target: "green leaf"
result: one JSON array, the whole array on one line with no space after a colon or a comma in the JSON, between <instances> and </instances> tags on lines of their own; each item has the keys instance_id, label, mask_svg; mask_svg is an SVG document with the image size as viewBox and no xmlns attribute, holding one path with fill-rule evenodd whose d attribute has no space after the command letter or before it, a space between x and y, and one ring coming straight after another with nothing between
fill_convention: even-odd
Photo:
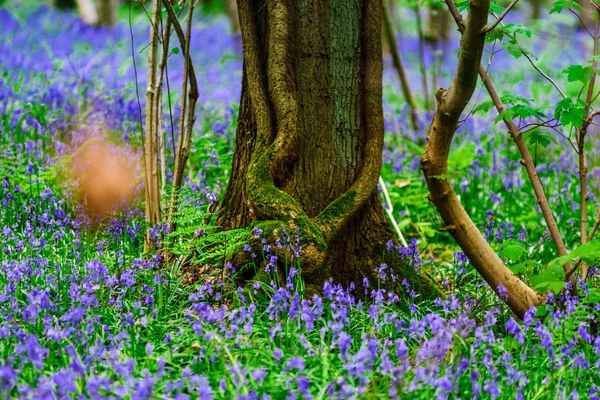
<instances>
[{"instance_id":1,"label":"green leaf","mask_svg":"<svg viewBox=\"0 0 600 400\"><path fill-rule=\"evenodd\" d=\"M517 264L513 264L507 265L510 270L515 274L519 274L525 272L526 270L526 265L523 263L519 263Z\"/></svg>"},{"instance_id":2,"label":"green leaf","mask_svg":"<svg viewBox=\"0 0 600 400\"><path fill-rule=\"evenodd\" d=\"M504 31L509 35L524 35L528 37L529 39L532 35L532 32L527 28L523 25L519 24L506 24L503 28Z\"/></svg>"},{"instance_id":3,"label":"green leaf","mask_svg":"<svg viewBox=\"0 0 600 400\"><path fill-rule=\"evenodd\" d=\"M563 281L549 281L547 285L547 289L550 291L551 291L556 294L558 294L565 286L565 282Z\"/></svg>"},{"instance_id":4,"label":"green leaf","mask_svg":"<svg viewBox=\"0 0 600 400\"><path fill-rule=\"evenodd\" d=\"M530 99L523 96L510 94L503 94L505 95L501 96L501 101L505 104L520 104L518 103L525 104L529 104L531 100Z\"/></svg>"},{"instance_id":5,"label":"green leaf","mask_svg":"<svg viewBox=\"0 0 600 400\"><path fill-rule=\"evenodd\" d=\"M491 109L495 106L494 105L493 101L489 100L490 101L485 101L476 106L473 110L473 114L475 114L479 112L486 113Z\"/></svg>"},{"instance_id":6,"label":"green leaf","mask_svg":"<svg viewBox=\"0 0 600 400\"><path fill-rule=\"evenodd\" d=\"M489 11L492 13L498 13L498 14L503 12L505 8L497 5L495 4L491 4L490 7Z\"/></svg>"},{"instance_id":7,"label":"green leaf","mask_svg":"<svg viewBox=\"0 0 600 400\"><path fill-rule=\"evenodd\" d=\"M517 59L521 57L524 51L522 49L515 39L511 39L508 41L503 43L501 48L507 50L507 52Z\"/></svg>"},{"instance_id":8,"label":"green leaf","mask_svg":"<svg viewBox=\"0 0 600 400\"><path fill-rule=\"evenodd\" d=\"M596 239L582 245L578 247L570 253L566 255L553 260L550 264L554 264L562 267L566 263L576 258L582 258L589 261L594 262L600 260L600 239Z\"/></svg>"},{"instance_id":9,"label":"green leaf","mask_svg":"<svg viewBox=\"0 0 600 400\"><path fill-rule=\"evenodd\" d=\"M518 104L514 106L506 109L498 115L494 120L495 124L504 119L508 121L518 117L524 119L533 116L544 116L544 113L538 108L534 108L530 106L522 104Z\"/></svg>"},{"instance_id":10,"label":"green leaf","mask_svg":"<svg viewBox=\"0 0 600 400\"><path fill-rule=\"evenodd\" d=\"M526 142L532 145L539 145L543 147L543 148L547 148L550 143L557 143L556 139L549 132L539 129L535 129L522 134Z\"/></svg>"},{"instance_id":11,"label":"green leaf","mask_svg":"<svg viewBox=\"0 0 600 400\"><path fill-rule=\"evenodd\" d=\"M489 43L496 41L502 40L504 37L508 37L510 39L516 40L519 35L523 35L529 38L534 34L527 28L523 25L519 24L507 24L503 26L497 26L491 31L487 33L486 38L486 42Z\"/></svg>"},{"instance_id":12,"label":"green leaf","mask_svg":"<svg viewBox=\"0 0 600 400\"><path fill-rule=\"evenodd\" d=\"M123 77L125 75L129 68L129 64L125 63L121 63L123 64L119 67L118 73L119 77Z\"/></svg>"},{"instance_id":13,"label":"green leaf","mask_svg":"<svg viewBox=\"0 0 600 400\"><path fill-rule=\"evenodd\" d=\"M549 290L557 294L565 285L564 278L565 275L561 264L555 263L547 268L539 274L531 277L531 283L534 289L539 290Z\"/></svg>"},{"instance_id":14,"label":"green leaf","mask_svg":"<svg viewBox=\"0 0 600 400\"><path fill-rule=\"evenodd\" d=\"M507 265L509 268L513 273L518 274L526 272L529 269L534 269L534 270L538 269L542 266L539 262L532 260L526 260L520 263Z\"/></svg>"},{"instance_id":15,"label":"green leaf","mask_svg":"<svg viewBox=\"0 0 600 400\"><path fill-rule=\"evenodd\" d=\"M576 82L578 81L585 84L589 81L593 73L591 66L585 67L578 65L571 65L566 69L562 71L562 72L567 74L568 82Z\"/></svg>"},{"instance_id":16,"label":"green leaf","mask_svg":"<svg viewBox=\"0 0 600 400\"><path fill-rule=\"evenodd\" d=\"M563 126L573 125L574 127L579 128L583 125L583 119L586 115L585 108L585 104L580 100L574 101L570 98L565 98L557 103L553 114L554 118L559 119Z\"/></svg>"},{"instance_id":17,"label":"green leaf","mask_svg":"<svg viewBox=\"0 0 600 400\"><path fill-rule=\"evenodd\" d=\"M177 47L173 47L175 48L172 48L171 52L174 54L179 54L180 52L179 48Z\"/></svg>"},{"instance_id":18,"label":"green leaf","mask_svg":"<svg viewBox=\"0 0 600 400\"><path fill-rule=\"evenodd\" d=\"M556 13L560 13L562 12L564 8L568 8L571 7L577 10L581 10L582 8L576 1L572 0L559 0L555 2L554 2L552 7L549 13L551 14Z\"/></svg>"},{"instance_id":19,"label":"green leaf","mask_svg":"<svg viewBox=\"0 0 600 400\"><path fill-rule=\"evenodd\" d=\"M507 108L497 115L494 120L494 123L497 123L503 120L511 121L514 117L514 112L512 108Z\"/></svg>"},{"instance_id":20,"label":"green leaf","mask_svg":"<svg viewBox=\"0 0 600 400\"><path fill-rule=\"evenodd\" d=\"M535 318L541 318L545 317L548 313L548 306L546 305L537 305L539 306L534 306L536 307L536 311Z\"/></svg>"},{"instance_id":21,"label":"green leaf","mask_svg":"<svg viewBox=\"0 0 600 400\"><path fill-rule=\"evenodd\" d=\"M517 261L528 254L528 252L524 245L520 242L515 240L510 240L505 243L503 248L498 252L499 256L506 259L507 258L513 261Z\"/></svg>"},{"instance_id":22,"label":"green leaf","mask_svg":"<svg viewBox=\"0 0 600 400\"><path fill-rule=\"evenodd\" d=\"M591 288L588 295L584 298L583 298L582 302L585 304L595 304L600 303L600 289L595 288Z\"/></svg>"}]
</instances>

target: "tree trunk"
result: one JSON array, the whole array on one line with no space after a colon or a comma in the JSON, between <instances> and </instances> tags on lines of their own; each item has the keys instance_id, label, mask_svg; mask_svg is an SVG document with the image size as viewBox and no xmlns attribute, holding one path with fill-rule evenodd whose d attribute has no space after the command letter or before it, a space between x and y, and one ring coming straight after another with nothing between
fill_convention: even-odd
<instances>
[{"instance_id":1,"label":"tree trunk","mask_svg":"<svg viewBox=\"0 0 600 400\"><path fill-rule=\"evenodd\" d=\"M317 2L301 2L290 0L238 0L238 5L244 52L244 72L235 150L231 175L216 224L227 230L252 226L260 227L271 241L284 227L290 235L298 229L302 235L302 251L300 255L303 276L308 287L319 289L328 277L344 284L362 282L364 276L376 280L375 268L382 262L387 242L395 237L385 217L377 189L382 159L383 138L381 29L382 25L381 0L325 0ZM422 272L420 289L429 294L437 292L437 286L428 274ZM414 282L419 279L411 269L406 276Z\"/></svg>"},{"instance_id":2,"label":"tree trunk","mask_svg":"<svg viewBox=\"0 0 600 400\"><path fill-rule=\"evenodd\" d=\"M90 25L93 25L97 23L98 17L95 5L93 4L92 0L76 0L77 5L81 19L86 23Z\"/></svg>"},{"instance_id":3,"label":"tree trunk","mask_svg":"<svg viewBox=\"0 0 600 400\"><path fill-rule=\"evenodd\" d=\"M541 18L541 13L543 4L543 0L531 0L531 11L530 18L533 20L537 20Z\"/></svg>"},{"instance_id":4,"label":"tree trunk","mask_svg":"<svg viewBox=\"0 0 600 400\"><path fill-rule=\"evenodd\" d=\"M578 4L582 7L578 12L580 19L579 23L577 24L578 28L582 30L586 29L591 32L594 28L594 20L592 17L592 15L596 10L593 4L591 4L589 0L576 0Z\"/></svg>"},{"instance_id":5,"label":"tree trunk","mask_svg":"<svg viewBox=\"0 0 600 400\"><path fill-rule=\"evenodd\" d=\"M152 7L152 15L149 40L148 63L148 75L146 91L144 155L145 199L146 210L145 214L147 223L152 227L162 222L162 214L160 206L160 191L159 172L158 149L158 138L157 113L160 110L159 103L155 100L161 96L158 92L158 80L157 76L158 58L159 35L161 12L162 9L160 0L153 0ZM153 244L149 232L147 232L144 247L145 251L153 249Z\"/></svg>"},{"instance_id":6,"label":"tree trunk","mask_svg":"<svg viewBox=\"0 0 600 400\"><path fill-rule=\"evenodd\" d=\"M75 0L54 0L54 6L59 9L66 10L72 9L75 8Z\"/></svg>"},{"instance_id":7,"label":"tree trunk","mask_svg":"<svg viewBox=\"0 0 600 400\"><path fill-rule=\"evenodd\" d=\"M113 26L116 22L116 12L117 4L118 0L98 0L97 5L97 12L98 16L97 25L100 26Z\"/></svg>"},{"instance_id":8,"label":"tree trunk","mask_svg":"<svg viewBox=\"0 0 600 400\"><path fill-rule=\"evenodd\" d=\"M225 0L225 5L226 11L231 23L231 27L234 34L240 31L238 11L237 12L237 7L236 0Z\"/></svg>"},{"instance_id":9,"label":"tree trunk","mask_svg":"<svg viewBox=\"0 0 600 400\"><path fill-rule=\"evenodd\" d=\"M425 35L426 40L436 43L447 41L450 37L450 23L451 21L449 11L440 4L431 4L429 7L427 29Z\"/></svg>"},{"instance_id":10,"label":"tree trunk","mask_svg":"<svg viewBox=\"0 0 600 400\"><path fill-rule=\"evenodd\" d=\"M412 91L398 48L390 16L384 3L383 10L383 27L385 39L384 44L387 42L388 46L388 50L391 55L393 65L397 72L401 85L401 87L404 97L410 108L410 117L412 129L416 131L418 129L417 104Z\"/></svg>"}]
</instances>

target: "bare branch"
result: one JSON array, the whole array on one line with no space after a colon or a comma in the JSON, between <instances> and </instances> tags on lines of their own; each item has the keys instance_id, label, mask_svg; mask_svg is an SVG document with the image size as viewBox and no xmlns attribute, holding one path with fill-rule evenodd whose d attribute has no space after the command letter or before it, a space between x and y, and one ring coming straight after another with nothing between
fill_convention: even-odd
<instances>
[{"instance_id":1,"label":"bare branch","mask_svg":"<svg viewBox=\"0 0 600 400\"><path fill-rule=\"evenodd\" d=\"M418 129L417 118L417 105L407 77L405 69L398 51L397 45L392 26L391 24L387 7L384 2L383 7L383 12L384 32L390 51L394 67L397 71L404 97L410 108L410 113L411 125L414 131Z\"/></svg>"},{"instance_id":2,"label":"bare branch","mask_svg":"<svg viewBox=\"0 0 600 400\"><path fill-rule=\"evenodd\" d=\"M128 19L131 38L131 54L134 72L134 76L136 91L137 103L138 105L139 119L138 123L141 137L142 139L142 146L144 146L144 133L142 125L142 119L143 121L142 113L140 97L139 92L139 87L137 69L137 64L135 58L135 54L134 35L132 26L131 11L131 3L129 3L129 12Z\"/></svg>"},{"instance_id":3,"label":"bare branch","mask_svg":"<svg viewBox=\"0 0 600 400\"><path fill-rule=\"evenodd\" d=\"M588 0L589 3L592 4L595 9L596 7L596 10L600 11L600 6L595 2L592 0Z\"/></svg>"},{"instance_id":4,"label":"bare branch","mask_svg":"<svg viewBox=\"0 0 600 400\"><path fill-rule=\"evenodd\" d=\"M163 81L168 61L169 48L171 28L171 23L168 17L163 30L162 15L160 20L162 43L161 59L159 65L156 103L155 107L156 111L156 125L160 158L161 172L161 190L164 191L167 182L166 173L166 162L165 147L163 131L163 121L162 116L163 110L162 103Z\"/></svg>"},{"instance_id":5,"label":"bare branch","mask_svg":"<svg viewBox=\"0 0 600 400\"><path fill-rule=\"evenodd\" d=\"M156 133L156 98L160 96L157 92L157 76L158 30L158 26L160 19L160 0L154 0L152 11L152 24L150 30L150 46L148 60L148 77L146 95L146 118L145 122L146 130L144 150L144 166L146 205L146 220L151 224L158 224L161 220L160 199L160 195L158 171L158 147ZM153 244L148 232L145 241L145 250L151 249Z\"/></svg>"},{"instance_id":6,"label":"bare branch","mask_svg":"<svg viewBox=\"0 0 600 400\"><path fill-rule=\"evenodd\" d=\"M172 23L178 37L182 51L186 48L186 37L182 27L178 19L172 6L168 0L162 0L168 13L171 23ZM190 66L190 74L189 79L191 88L190 91L191 91L190 95L197 95L198 91L197 81L191 58L188 53L183 55L187 60Z\"/></svg>"},{"instance_id":7,"label":"bare branch","mask_svg":"<svg viewBox=\"0 0 600 400\"><path fill-rule=\"evenodd\" d=\"M540 69L537 65L526 52L522 52L522 55L526 57L526 58L530 63L533 67L535 69L547 80L554 86L563 98L567 98L565 94L554 80L548 76L545 72Z\"/></svg>"},{"instance_id":8,"label":"bare branch","mask_svg":"<svg viewBox=\"0 0 600 400\"><path fill-rule=\"evenodd\" d=\"M381 189L385 199L387 206L385 210L389 218L391 223L399 238L400 242L404 247L409 247L393 215L393 208L391 200L389 194L387 190L386 184L382 177L379 177L379 186Z\"/></svg>"},{"instance_id":9,"label":"bare branch","mask_svg":"<svg viewBox=\"0 0 600 400\"><path fill-rule=\"evenodd\" d=\"M490 32L492 30L499 24L502 22L502 21L510 11L516 4L519 0L513 0L496 20L493 24L488 27L484 27L484 33Z\"/></svg>"},{"instance_id":10,"label":"bare branch","mask_svg":"<svg viewBox=\"0 0 600 400\"><path fill-rule=\"evenodd\" d=\"M586 25L583 21L578 12L574 11L573 9L569 7L568 9L579 21L580 25L589 35L589 36L593 38L593 35L589 30Z\"/></svg>"},{"instance_id":11,"label":"bare branch","mask_svg":"<svg viewBox=\"0 0 600 400\"><path fill-rule=\"evenodd\" d=\"M587 218L588 192L587 177L588 169L587 160L585 154L585 140L588 128L594 117L594 113L589 114L593 97L596 79L596 69L598 65L596 58L598 54L599 44L600 18L596 18L594 25L592 64L592 75L590 78L586 100L585 112L588 116L584 120L581 128L577 130L578 164L580 183L580 191L581 195L580 206L580 243L583 244L587 242ZM585 280L590 269L586 262L582 263L581 277Z\"/></svg>"},{"instance_id":12,"label":"bare branch","mask_svg":"<svg viewBox=\"0 0 600 400\"><path fill-rule=\"evenodd\" d=\"M184 60L184 75L182 91L182 106L180 120L180 128L177 146L175 164L173 178L173 186L179 186L182 181L184 168L188 158L191 136L191 131L195 117L195 105L199 95L196 75L189 52L191 39L191 27L194 5L193 1L190 1L187 18L187 37L175 13L173 6L169 0L161 0L167 10L170 21L173 25L183 52ZM188 92L187 88L188 80L190 87ZM187 119L184 113L187 111ZM189 99L190 105L186 104Z\"/></svg>"}]
</instances>

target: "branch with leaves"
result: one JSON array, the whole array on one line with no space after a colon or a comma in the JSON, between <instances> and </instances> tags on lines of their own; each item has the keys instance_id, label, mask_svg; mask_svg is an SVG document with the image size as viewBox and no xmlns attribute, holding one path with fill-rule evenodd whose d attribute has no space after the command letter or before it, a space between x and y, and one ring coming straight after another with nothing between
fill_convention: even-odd
<instances>
[{"instance_id":1,"label":"branch with leaves","mask_svg":"<svg viewBox=\"0 0 600 400\"><path fill-rule=\"evenodd\" d=\"M463 35L456 72L448 90L440 89L436 95L438 106L428 134L425 154L421 157L421 165L430 193L430 199L438 210L445 224L445 228L456 240L475 268L495 292L502 296L507 293L506 303L516 315L522 318L529 308L541 303L542 296L519 279L504 263L490 246L463 207L448 176L448 158L452 141L457 128L460 116L474 92L481 67L481 59L485 42L485 28L490 5L490 0L472 0L469 4L469 15L466 22L458 21ZM448 0L447 4L454 15L459 15L453 0Z\"/></svg>"},{"instance_id":2,"label":"branch with leaves","mask_svg":"<svg viewBox=\"0 0 600 400\"><path fill-rule=\"evenodd\" d=\"M529 179L532 184L536 198L541 210L551 236L559 255L563 256L567 254L567 250L546 196L543 186L539 177L529 150L520 131L512 121L514 116L528 117L531 113L532 115L540 112L524 104L519 105L507 110L504 105L484 67L480 63L478 72L492 100L492 103L498 112L498 118L502 118L512 138L516 144L522 158L521 163L526 169ZM451 13L461 33L465 32L463 19L452 0L447 1ZM523 99L514 98L514 101L519 101L524 103ZM569 270L570 266L565 265L565 272Z\"/></svg>"}]
</instances>

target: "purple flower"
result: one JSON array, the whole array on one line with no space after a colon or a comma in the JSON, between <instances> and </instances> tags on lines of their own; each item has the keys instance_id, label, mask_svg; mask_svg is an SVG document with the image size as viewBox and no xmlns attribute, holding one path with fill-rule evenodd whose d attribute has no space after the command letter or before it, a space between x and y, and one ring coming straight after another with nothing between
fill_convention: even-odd
<instances>
[{"instance_id":1,"label":"purple flower","mask_svg":"<svg viewBox=\"0 0 600 400\"><path fill-rule=\"evenodd\" d=\"M304 359L300 356L296 356L288 360L286 364L286 367L291 370L292 369L296 369L301 372L303 371L305 367L305 363Z\"/></svg>"}]
</instances>

